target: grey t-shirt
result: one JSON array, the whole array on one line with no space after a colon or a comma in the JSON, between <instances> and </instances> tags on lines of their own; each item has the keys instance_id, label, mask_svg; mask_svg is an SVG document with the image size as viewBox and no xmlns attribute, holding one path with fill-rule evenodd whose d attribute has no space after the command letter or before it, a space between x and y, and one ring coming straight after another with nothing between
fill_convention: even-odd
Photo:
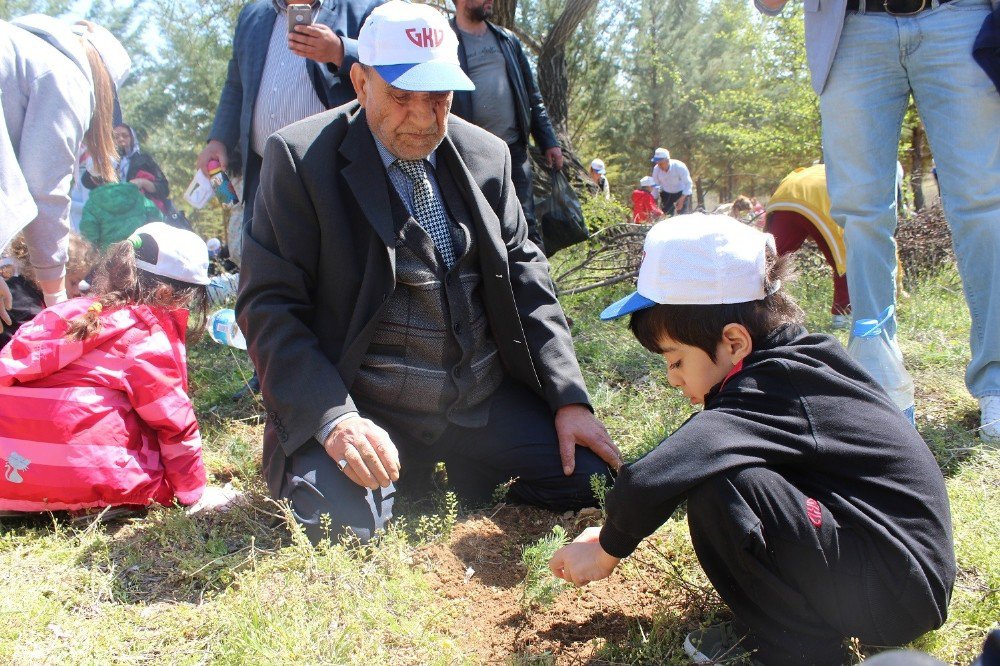
<instances>
[{"instance_id":1,"label":"grey t-shirt","mask_svg":"<svg viewBox=\"0 0 1000 666\"><path fill-rule=\"evenodd\" d=\"M475 90L472 94L473 106L473 122L511 144L520 138L515 111L514 99L507 73L506 64L497 39L492 30L488 29L482 37L462 31L462 38L468 61L468 75L475 85Z\"/></svg>"}]
</instances>

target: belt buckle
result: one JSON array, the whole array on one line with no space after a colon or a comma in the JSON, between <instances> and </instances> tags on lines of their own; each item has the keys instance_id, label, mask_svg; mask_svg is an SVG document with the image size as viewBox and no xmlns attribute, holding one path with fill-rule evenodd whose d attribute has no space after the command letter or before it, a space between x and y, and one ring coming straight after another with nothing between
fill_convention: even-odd
<instances>
[{"instance_id":1,"label":"belt buckle","mask_svg":"<svg viewBox=\"0 0 1000 666\"><path fill-rule=\"evenodd\" d=\"M896 17L907 17L916 15L929 8L929 0L921 0L920 5L916 10L905 12L897 12L890 8L890 4L894 0L883 0L882 6L886 14Z\"/></svg>"}]
</instances>

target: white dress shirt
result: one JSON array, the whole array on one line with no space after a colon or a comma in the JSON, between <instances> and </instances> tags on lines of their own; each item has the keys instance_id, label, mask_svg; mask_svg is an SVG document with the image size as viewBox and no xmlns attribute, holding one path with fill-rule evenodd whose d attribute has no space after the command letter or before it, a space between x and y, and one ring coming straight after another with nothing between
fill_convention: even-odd
<instances>
[{"instance_id":1,"label":"white dress shirt","mask_svg":"<svg viewBox=\"0 0 1000 666\"><path fill-rule=\"evenodd\" d=\"M655 181L661 192L676 193L680 192L686 196L690 196L692 192L692 181L687 167L683 162L673 159L669 159L669 171L662 170L659 165L655 165L652 170L652 177Z\"/></svg>"}]
</instances>

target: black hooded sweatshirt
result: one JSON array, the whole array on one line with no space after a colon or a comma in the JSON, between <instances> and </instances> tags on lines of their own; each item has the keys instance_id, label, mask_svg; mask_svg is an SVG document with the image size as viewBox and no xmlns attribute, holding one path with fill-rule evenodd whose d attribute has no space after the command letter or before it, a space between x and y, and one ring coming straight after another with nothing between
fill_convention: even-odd
<instances>
[{"instance_id":1,"label":"black hooded sweatshirt","mask_svg":"<svg viewBox=\"0 0 1000 666\"><path fill-rule=\"evenodd\" d=\"M690 490L717 474L760 466L777 472L805 494L825 505L840 524L848 525L864 536L882 580L907 580L899 594L900 603L937 607L943 623L956 573L950 510L942 473L926 443L875 380L850 357L839 341L829 335L810 334L794 324L777 329L743 361L742 369L706 395L704 410L695 414L646 456L623 468L606 499L607 521L600 534L601 547L611 555L624 558L671 516Z\"/></svg>"}]
</instances>

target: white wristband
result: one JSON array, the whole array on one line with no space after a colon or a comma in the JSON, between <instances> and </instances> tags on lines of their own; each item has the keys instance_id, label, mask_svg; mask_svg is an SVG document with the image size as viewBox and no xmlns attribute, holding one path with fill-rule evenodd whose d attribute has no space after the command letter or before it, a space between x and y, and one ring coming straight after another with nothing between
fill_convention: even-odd
<instances>
[{"instance_id":1,"label":"white wristband","mask_svg":"<svg viewBox=\"0 0 1000 666\"><path fill-rule=\"evenodd\" d=\"M58 303L68 300L67 291L63 289L53 293L44 293L43 296L44 303L46 307L50 307Z\"/></svg>"}]
</instances>

